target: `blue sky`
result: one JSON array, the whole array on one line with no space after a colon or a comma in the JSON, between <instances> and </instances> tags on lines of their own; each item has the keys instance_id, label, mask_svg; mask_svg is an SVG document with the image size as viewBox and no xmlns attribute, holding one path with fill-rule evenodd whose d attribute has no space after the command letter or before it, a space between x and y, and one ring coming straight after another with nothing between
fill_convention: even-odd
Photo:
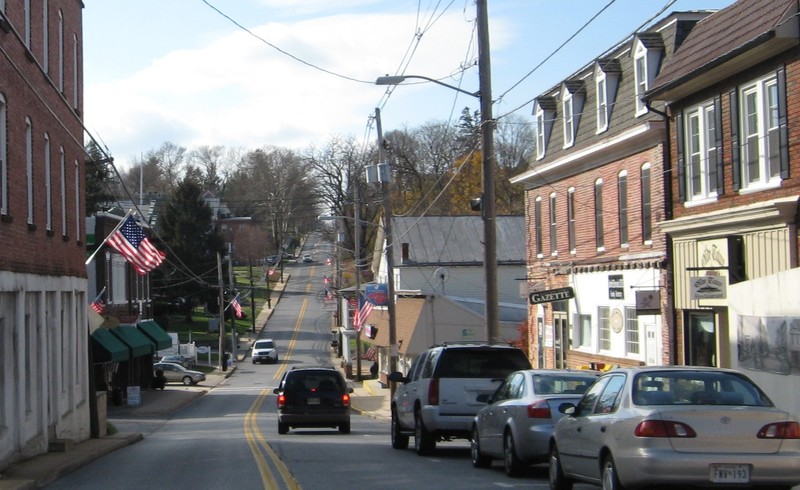
<instances>
[{"instance_id":1,"label":"blue sky","mask_svg":"<svg viewBox=\"0 0 800 490\"><path fill-rule=\"evenodd\" d=\"M463 107L478 108L477 99L431 83L397 87L386 99L386 87L373 85L378 76L401 73L427 76L474 92L478 86L474 0L84 0L85 123L91 134L101 142L123 167L166 140L187 147L218 145L249 150L270 145L300 150L323 146L334 136L351 136L362 142L375 140L375 128L368 120L380 106L384 131L405 127L414 128L428 121L457 120ZM488 0L493 95L495 116L513 112L531 121L531 100L619 42L669 4L667 11L718 9L730 5L733 0ZM599 12L599 16L538 69L533 70Z\"/></svg>"}]
</instances>

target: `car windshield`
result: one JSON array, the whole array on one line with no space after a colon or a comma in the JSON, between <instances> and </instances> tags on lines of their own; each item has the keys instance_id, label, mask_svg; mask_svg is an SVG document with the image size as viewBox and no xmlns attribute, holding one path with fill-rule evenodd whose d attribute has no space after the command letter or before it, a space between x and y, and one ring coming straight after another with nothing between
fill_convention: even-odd
<instances>
[{"instance_id":1,"label":"car windshield","mask_svg":"<svg viewBox=\"0 0 800 490\"><path fill-rule=\"evenodd\" d=\"M730 372L700 371L681 371L663 371L637 374L633 382L633 402L638 405L725 405L748 406L774 406L771 400L753 383L745 376Z\"/></svg>"},{"instance_id":2,"label":"car windshield","mask_svg":"<svg viewBox=\"0 0 800 490\"><path fill-rule=\"evenodd\" d=\"M445 378L504 378L513 371L530 369L530 363L522 351L515 349L474 349L455 348L444 350L438 363L437 371L434 376Z\"/></svg>"},{"instance_id":3,"label":"car windshield","mask_svg":"<svg viewBox=\"0 0 800 490\"><path fill-rule=\"evenodd\" d=\"M274 348L274 342L272 341L260 341L255 344L256 349L257 348L266 349L270 348Z\"/></svg>"}]
</instances>

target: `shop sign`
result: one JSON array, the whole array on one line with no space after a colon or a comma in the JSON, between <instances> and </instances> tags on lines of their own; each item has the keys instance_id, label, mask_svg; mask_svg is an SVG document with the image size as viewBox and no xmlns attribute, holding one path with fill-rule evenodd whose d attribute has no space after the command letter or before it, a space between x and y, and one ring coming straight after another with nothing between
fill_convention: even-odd
<instances>
[{"instance_id":1,"label":"shop sign","mask_svg":"<svg viewBox=\"0 0 800 490\"><path fill-rule=\"evenodd\" d=\"M534 292L529 294L529 298L530 304L538 304L570 299L575 297L574 291L572 287L565 287L556 289Z\"/></svg>"},{"instance_id":2,"label":"shop sign","mask_svg":"<svg viewBox=\"0 0 800 490\"><path fill-rule=\"evenodd\" d=\"M618 275L608 275L608 287L609 299L616 300L620 300L624 299L624 278L622 274Z\"/></svg>"},{"instance_id":3,"label":"shop sign","mask_svg":"<svg viewBox=\"0 0 800 490\"><path fill-rule=\"evenodd\" d=\"M724 276L711 276L699 276L690 278L690 296L692 300L715 299L725 299L727 296L726 288L728 279Z\"/></svg>"}]
</instances>

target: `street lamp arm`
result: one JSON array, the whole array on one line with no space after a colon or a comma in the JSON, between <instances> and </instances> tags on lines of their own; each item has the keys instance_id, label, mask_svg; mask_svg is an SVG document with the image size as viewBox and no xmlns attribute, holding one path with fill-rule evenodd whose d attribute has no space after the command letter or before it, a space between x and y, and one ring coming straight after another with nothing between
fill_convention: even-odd
<instances>
[{"instance_id":1,"label":"street lamp arm","mask_svg":"<svg viewBox=\"0 0 800 490\"><path fill-rule=\"evenodd\" d=\"M404 75L402 76L386 76L378 77L375 82L376 85L398 85L408 79L420 79L428 81L451 89L477 98L481 97L481 91L471 92L452 85L448 84L435 79L424 76L414 75Z\"/></svg>"}]
</instances>

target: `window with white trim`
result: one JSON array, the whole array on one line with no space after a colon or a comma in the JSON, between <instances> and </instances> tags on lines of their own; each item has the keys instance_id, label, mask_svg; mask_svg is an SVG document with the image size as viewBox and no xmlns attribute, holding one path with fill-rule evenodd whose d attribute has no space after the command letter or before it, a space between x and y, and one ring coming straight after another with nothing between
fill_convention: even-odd
<instances>
[{"instance_id":1,"label":"window with white trim","mask_svg":"<svg viewBox=\"0 0 800 490\"><path fill-rule=\"evenodd\" d=\"M781 102L779 97L777 77L773 73L742 88L740 104L741 138L742 188L764 186L776 183L781 180L779 120L779 106Z\"/></svg>"},{"instance_id":2,"label":"window with white trim","mask_svg":"<svg viewBox=\"0 0 800 490\"><path fill-rule=\"evenodd\" d=\"M556 192L550 194L549 204L549 208L550 228L549 226L551 255L555 256L558 255L557 239L556 204Z\"/></svg>"},{"instance_id":3,"label":"window with white trim","mask_svg":"<svg viewBox=\"0 0 800 490\"><path fill-rule=\"evenodd\" d=\"M23 6L24 24L24 42L26 47L30 50L31 46L31 11L31 7L30 0L24 0Z\"/></svg>"},{"instance_id":4,"label":"window with white trim","mask_svg":"<svg viewBox=\"0 0 800 490\"><path fill-rule=\"evenodd\" d=\"M567 148L574 145L580 122L585 99L585 90L583 81L579 80L569 80L562 84L561 92L563 129L563 148Z\"/></svg>"},{"instance_id":5,"label":"window with white trim","mask_svg":"<svg viewBox=\"0 0 800 490\"><path fill-rule=\"evenodd\" d=\"M24 135L25 141L26 180L27 204L27 223L31 226L34 222L34 180L33 157L33 128L31 118L25 117L25 131Z\"/></svg>"},{"instance_id":6,"label":"window with white trim","mask_svg":"<svg viewBox=\"0 0 800 490\"><path fill-rule=\"evenodd\" d=\"M74 162L74 196L75 214L76 218L75 223L75 229L76 233L75 240L79 242L81 241L81 220L82 212L80 204L81 175L80 170L80 165L77 159Z\"/></svg>"},{"instance_id":7,"label":"window with white trim","mask_svg":"<svg viewBox=\"0 0 800 490\"><path fill-rule=\"evenodd\" d=\"M42 34L43 38L43 44L42 67L45 73L49 75L49 0L42 0L43 22L43 30Z\"/></svg>"},{"instance_id":8,"label":"window with white trim","mask_svg":"<svg viewBox=\"0 0 800 490\"><path fill-rule=\"evenodd\" d=\"M51 142L49 134L45 132L44 135L44 168L45 180L44 184L45 192L45 211L46 231L52 231L52 206L51 157Z\"/></svg>"},{"instance_id":9,"label":"window with white trim","mask_svg":"<svg viewBox=\"0 0 800 490\"><path fill-rule=\"evenodd\" d=\"M537 160L545 157L555 116L556 102L553 97L543 97L536 100L534 107L534 113L536 120L536 144Z\"/></svg>"},{"instance_id":10,"label":"window with white trim","mask_svg":"<svg viewBox=\"0 0 800 490\"><path fill-rule=\"evenodd\" d=\"M571 93L565 89L562 101L564 144L563 143L564 148L570 147L574 144L575 128L573 98Z\"/></svg>"},{"instance_id":11,"label":"window with white trim","mask_svg":"<svg viewBox=\"0 0 800 490\"><path fill-rule=\"evenodd\" d=\"M591 315L577 314L575 316L576 320L576 324L578 327L578 339L579 347L588 348L592 347L592 339L591 335L592 331L591 326Z\"/></svg>"},{"instance_id":12,"label":"window with white trim","mask_svg":"<svg viewBox=\"0 0 800 490\"><path fill-rule=\"evenodd\" d=\"M543 253L542 221L542 201L541 197L537 197L534 204L534 213L535 239L536 253L537 257L542 257Z\"/></svg>"},{"instance_id":13,"label":"window with white trim","mask_svg":"<svg viewBox=\"0 0 800 490\"><path fill-rule=\"evenodd\" d=\"M8 173L7 160L7 108L5 96L0 92L0 214L4 215L8 215L8 182L7 177Z\"/></svg>"},{"instance_id":14,"label":"window with white trim","mask_svg":"<svg viewBox=\"0 0 800 490\"><path fill-rule=\"evenodd\" d=\"M618 208L619 238L621 247L627 246L629 241L628 226L628 207L627 184L627 171L623 170L618 175Z\"/></svg>"},{"instance_id":15,"label":"window with white trim","mask_svg":"<svg viewBox=\"0 0 800 490\"><path fill-rule=\"evenodd\" d=\"M636 316L636 307L625 307L625 319L626 341L626 352L630 355L637 355L641 352L641 348L638 317Z\"/></svg>"},{"instance_id":16,"label":"window with white trim","mask_svg":"<svg viewBox=\"0 0 800 490\"><path fill-rule=\"evenodd\" d=\"M721 157L720 139L718 123L719 115L719 104L717 99L711 100L690 108L684 114L684 139L685 179L685 201L702 200L717 197L719 161Z\"/></svg>"},{"instance_id":17,"label":"window with white trim","mask_svg":"<svg viewBox=\"0 0 800 490\"><path fill-rule=\"evenodd\" d=\"M637 38L634 53L634 76L635 88L636 116L645 115L648 111L647 105L643 98L645 94L655 79L663 50L663 41L660 41L660 36L653 37L652 35L641 35L642 37Z\"/></svg>"},{"instance_id":18,"label":"window with white trim","mask_svg":"<svg viewBox=\"0 0 800 490\"><path fill-rule=\"evenodd\" d=\"M72 90L73 108L77 109L79 105L79 48L77 35L73 34L72 66Z\"/></svg>"},{"instance_id":19,"label":"window with white trim","mask_svg":"<svg viewBox=\"0 0 800 490\"><path fill-rule=\"evenodd\" d=\"M598 306L598 314L599 346L600 350L611 350L611 336L610 313L610 308L607 306Z\"/></svg>"},{"instance_id":20,"label":"window with white trim","mask_svg":"<svg viewBox=\"0 0 800 490\"><path fill-rule=\"evenodd\" d=\"M651 166L649 162L642 166L640 175L641 195L641 215L642 239L645 244L652 242L652 205L651 182Z\"/></svg>"},{"instance_id":21,"label":"window with white trim","mask_svg":"<svg viewBox=\"0 0 800 490\"><path fill-rule=\"evenodd\" d=\"M609 117L608 104L608 94L605 73L602 72L596 79L596 90L597 96L596 105L597 131L598 133L603 132L608 128Z\"/></svg>"},{"instance_id":22,"label":"window with white trim","mask_svg":"<svg viewBox=\"0 0 800 490\"><path fill-rule=\"evenodd\" d=\"M603 200L602 191L603 183L602 179L597 179L595 182L594 196L595 212L595 224L596 246L599 252L600 251L604 250L604 230L603 207Z\"/></svg>"},{"instance_id":23,"label":"window with white trim","mask_svg":"<svg viewBox=\"0 0 800 490\"><path fill-rule=\"evenodd\" d=\"M61 175L60 179L61 209L61 228L62 236L67 237L67 204L66 200L67 188L66 163L66 158L64 148L60 146L60 171Z\"/></svg>"},{"instance_id":24,"label":"window with white trim","mask_svg":"<svg viewBox=\"0 0 800 490\"><path fill-rule=\"evenodd\" d=\"M570 253L575 253L576 249L576 239L575 216L575 187L568 188L567 199L567 210L568 232L568 245Z\"/></svg>"},{"instance_id":25,"label":"window with white trim","mask_svg":"<svg viewBox=\"0 0 800 490\"><path fill-rule=\"evenodd\" d=\"M64 75L65 68L64 63L65 63L64 54L64 27L65 29L63 11L59 8L58 15L58 85L59 91L64 92L65 73Z\"/></svg>"}]
</instances>

